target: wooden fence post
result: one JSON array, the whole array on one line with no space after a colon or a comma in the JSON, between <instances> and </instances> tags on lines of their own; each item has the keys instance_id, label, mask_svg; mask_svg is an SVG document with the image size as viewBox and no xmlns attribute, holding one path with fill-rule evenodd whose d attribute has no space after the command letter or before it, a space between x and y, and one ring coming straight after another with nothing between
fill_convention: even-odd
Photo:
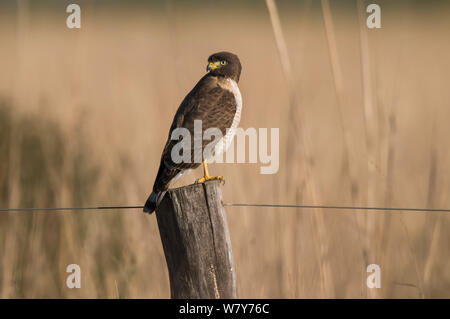
<instances>
[{"instance_id":1,"label":"wooden fence post","mask_svg":"<svg viewBox=\"0 0 450 319\"><path fill-rule=\"evenodd\" d=\"M205 183L195 184L169 190L158 207L156 213L158 225L168 268L170 282L171 298L236 298L236 286L235 269L225 212L222 202L221 182L214 180Z\"/></svg>"}]
</instances>

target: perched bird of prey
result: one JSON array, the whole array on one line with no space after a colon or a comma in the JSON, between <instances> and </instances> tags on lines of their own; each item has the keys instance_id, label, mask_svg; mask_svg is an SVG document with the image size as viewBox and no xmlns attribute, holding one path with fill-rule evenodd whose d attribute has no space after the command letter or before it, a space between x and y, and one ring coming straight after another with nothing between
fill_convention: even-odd
<instances>
[{"instance_id":1,"label":"perched bird of prey","mask_svg":"<svg viewBox=\"0 0 450 319\"><path fill-rule=\"evenodd\" d=\"M212 55L208 58L207 73L186 96L179 107L175 115L169 131L169 136L162 153L160 165L152 191L144 206L144 212L151 213L155 210L167 191L170 183L200 165L199 161L184 162L178 163L172 159L172 148L180 141L171 139L172 133L176 128L186 128L194 137L194 120L202 120L202 135L209 128L219 128L223 137L217 143L221 146L216 148L216 155L226 150L233 138L241 117L242 99L240 91L237 84L241 73L241 65L237 55L227 52L220 52ZM206 163L211 158L203 158L203 149L212 141L202 140L196 148L192 140L191 159L201 152L204 175L198 182L202 182L213 179L224 179L220 176L210 177Z\"/></svg>"}]
</instances>

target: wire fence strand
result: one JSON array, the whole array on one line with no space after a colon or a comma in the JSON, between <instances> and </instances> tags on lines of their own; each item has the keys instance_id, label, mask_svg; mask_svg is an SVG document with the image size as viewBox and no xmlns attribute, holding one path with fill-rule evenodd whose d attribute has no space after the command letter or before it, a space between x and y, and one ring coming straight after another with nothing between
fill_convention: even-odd
<instances>
[{"instance_id":1,"label":"wire fence strand","mask_svg":"<svg viewBox=\"0 0 450 319\"><path fill-rule=\"evenodd\" d=\"M358 210L381 211L400 211L423 212L445 212L449 213L450 209L444 209L422 208L413 208L391 207L380 207L358 206L340 206L318 205L312 205L280 204L256 204L234 203L224 203L223 206L248 207L264 207L287 208L293 208L316 209L325 209L348 210Z\"/></svg>"},{"instance_id":2,"label":"wire fence strand","mask_svg":"<svg viewBox=\"0 0 450 319\"><path fill-rule=\"evenodd\" d=\"M0 209L0 212L24 212L29 211L33 212L56 211L67 211L100 210L113 210L136 209L143 209L143 206L92 206L88 207L70 207L48 208L4 208Z\"/></svg>"},{"instance_id":3,"label":"wire fence strand","mask_svg":"<svg viewBox=\"0 0 450 319\"><path fill-rule=\"evenodd\" d=\"M286 204L269 204L247 203L223 203L223 206L234 207L257 207L280 208L289 208L312 209L325 209L340 210L363 211L388 212L392 211L397 212L418 212L441 213L450 213L450 209L422 208L387 207L356 206L342 206L320 205L308 205ZM139 209L143 209L143 206L88 206L86 207L70 207L48 208L0 208L0 212L40 212L59 211L61 212L99 210L120 210Z\"/></svg>"}]
</instances>

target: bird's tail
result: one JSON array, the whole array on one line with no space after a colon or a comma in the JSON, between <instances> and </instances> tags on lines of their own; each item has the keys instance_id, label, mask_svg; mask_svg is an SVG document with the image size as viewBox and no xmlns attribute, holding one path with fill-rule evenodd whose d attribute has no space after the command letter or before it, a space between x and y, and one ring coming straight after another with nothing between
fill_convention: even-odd
<instances>
[{"instance_id":1,"label":"bird's tail","mask_svg":"<svg viewBox=\"0 0 450 319\"><path fill-rule=\"evenodd\" d=\"M161 191L159 192L152 192L148 198L144 206L143 211L147 213L152 214L155 210L164 196L166 192L167 191Z\"/></svg>"}]
</instances>

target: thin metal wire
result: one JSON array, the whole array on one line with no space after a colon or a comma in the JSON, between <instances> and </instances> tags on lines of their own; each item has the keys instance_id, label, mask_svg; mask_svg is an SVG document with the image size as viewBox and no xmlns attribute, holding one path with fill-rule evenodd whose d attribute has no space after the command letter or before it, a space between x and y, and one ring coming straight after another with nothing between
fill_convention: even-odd
<instances>
[{"instance_id":1,"label":"thin metal wire","mask_svg":"<svg viewBox=\"0 0 450 319\"><path fill-rule=\"evenodd\" d=\"M41 212L46 211L71 211L94 210L104 210L127 209L143 209L143 206L93 206L89 207L74 207L52 208L4 208L0 209L0 212L19 212L24 211L22 212L29 211Z\"/></svg>"},{"instance_id":2,"label":"thin metal wire","mask_svg":"<svg viewBox=\"0 0 450 319\"><path fill-rule=\"evenodd\" d=\"M294 208L317 209L328 209L351 210L360 210L383 211L401 211L424 212L445 212L449 213L450 209L442 209L420 208L411 208L389 207L376 207L354 206L338 206L316 205L299 205L291 204L293 205L279 204L256 204L234 203L224 203L223 206L248 207L265 207Z\"/></svg>"},{"instance_id":3,"label":"thin metal wire","mask_svg":"<svg viewBox=\"0 0 450 319\"><path fill-rule=\"evenodd\" d=\"M422 212L437 212L450 213L450 209L415 208L385 207L348 206L339 206L317 205L307 205L285 204L260 204L238 203L223 203L223 206L234 207L261 207L284 208L322 209L352 210L378 211L376 212L385 211L399 211ZM89 207L73 207L51 208L1 208L0 212L28 212L63 211L76 211L99 210L116 210L139 209L143 209L143 206L91 206Z\"/></svg>"}]
</instances>

